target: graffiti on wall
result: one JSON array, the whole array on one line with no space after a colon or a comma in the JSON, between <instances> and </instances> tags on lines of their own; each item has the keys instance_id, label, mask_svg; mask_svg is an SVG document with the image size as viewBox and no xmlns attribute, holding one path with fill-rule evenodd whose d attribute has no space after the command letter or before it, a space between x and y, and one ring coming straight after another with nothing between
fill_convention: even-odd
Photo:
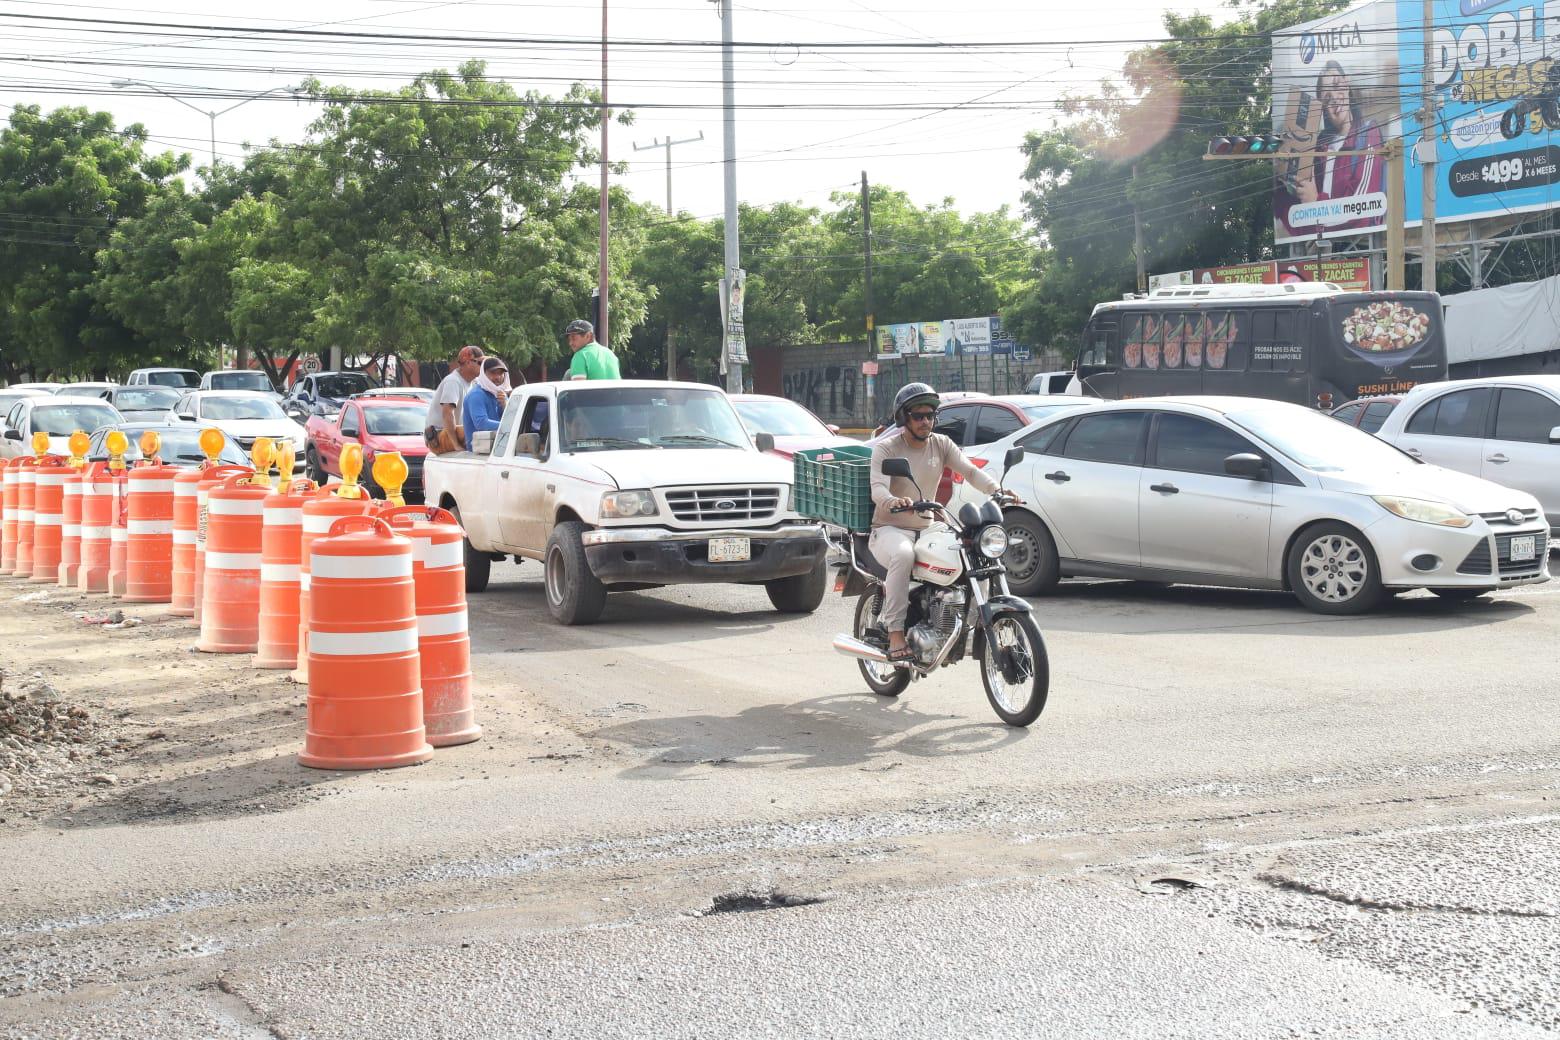
<instances>
[{"instance_id":1,"label":"graffiti on wall","mask_svg":"<svg viewBox=\"0 0 1560 1040\"><path fill-rule=\"evenodd\" d=\"M856 408L857 388L860 373L852 366L828 365L795 370L783 375L783 395L822 416L837 416L853 414Z\"/></svg>"}]
</instances>

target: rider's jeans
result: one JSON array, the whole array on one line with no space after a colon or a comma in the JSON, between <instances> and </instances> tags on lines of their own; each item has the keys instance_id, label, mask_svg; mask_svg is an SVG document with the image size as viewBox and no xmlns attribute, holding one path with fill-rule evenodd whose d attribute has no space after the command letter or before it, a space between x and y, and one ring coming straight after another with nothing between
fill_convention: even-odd
<instances>
[{"instance_id":1,"label":"rider's jeans","mask_svg":"<svg viewBox=\"0 0 1560 1040\"><path fill-rule=\"evenodd\" d=\"M869 548L874 558L886 568L887 576L884 585L884 602L879 616L882 628L888 632L904 630L909 601L909 583L915 557L914 547L919 532L885 525L872 528L869 540Z\"/></svg>"}]
</instances>

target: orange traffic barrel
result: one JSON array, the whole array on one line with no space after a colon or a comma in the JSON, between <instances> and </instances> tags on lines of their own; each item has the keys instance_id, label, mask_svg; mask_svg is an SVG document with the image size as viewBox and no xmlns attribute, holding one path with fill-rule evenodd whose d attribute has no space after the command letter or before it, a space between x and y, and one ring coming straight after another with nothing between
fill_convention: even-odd
<instances>
[{"instance_id":1,"label":"orange traffic barrel","mask_svg":"<svg viewBox=\"0 0 1560 1040\"><path fill-rule=\"evenodd\" d=\"M268 485L248 483L252 476L234 473L207 491L205 561L198 650L216 653L252 653L257 649L260 605L261 547L264 501L272 493Z\"/></svg>"},{"instance_id":2,"label":"orange traffic barrel","mask_svg":"<svg viewBox=\"0 0 1560 1040\"><path fill-rule=\"evenodd\" d=\"M63 491L61 555L56 577L56 585L69 588L74 587L80 562L82 501L81 496L85 469L73 466L66 474Z\"/></svg>"},{"instance_id":3,"label":"orange traffic barrel","mask_svg":"<svg viewBox=\"0 0 1560 1040\"><path fill-rule=\"evenodd\" d=\"M18 469L18 484L16 518L16 542L12 569L8 572L20 577L29 578L31 574L33 549L35 493L34 477L37 461L35 457L26 456L17 458L14 464Z\"/></svg>"},{"instance_id":4,"label":"orange traffic barrel","mask_svg":"<svg viewBox=\"0 0 1560 1040\"><path fill-rule=\"evenodd\" d=\"M372 516L351 516L336 520L327 536L313 541L310 555L309 646L309 687L306 736L300 764L318 769L360 769L393 767L426 762L434 753L426 738L419 678L418 634L412 571L412 541L396 534L384 521Z\"/></svg>"},{"instance_id":5,"label":"orange traffic barrel","mask_svg":"<svg viewBox=\"0 0 1560 1040\"><path fill-rule=\"evenodd\" d=\"M20 460L0 459L0 574L9 574L15 567L17 519L17 496L20 484Z\"/></svg>"},{"instance_id":6,"label":"orange traffic barrel","mask_svg":"<svg viewBox=\"0 0 1560 1040\"><path fill-rule=\"evenodd\" d=\"M437 507L403 506L383 510L377 515L413 541L413 572L419 640L420 678L423 695L424 722L430 745L440 748L479 740L482 728L475 721L463 554L463 532L451 513Z\"/></svg>"},{"instance_id":7,"label":"orange traffic barrel","mask_svg":"<svg viewBox=\"0 0 1560 1040\"><path fill-rule=\"evenodd\" d=\"M303 506L307 497L317 489L312 480L300 479L264 498L261 544L261 574L258 643L253 666L265 669L292 669L296 667L300 623L299 592Z\"/></svg>"},{"instance_id":8,"label":"orange traffic barrel","mask_svg":"<svg viewBox=\"0 0 1560 1040\"><path fill-rule=\"evenodd\" d=\"M308 626L310 590L310 550L314 541L328 534L335 521L347 516L365 515L372 512L376 503L366 495L358 499L345 499L333 494L340 485L318 488L312 497L306 499L302 508L300 543L299 604L300 627L297 639L297 669L295 677L300 682L306 682L308 675Z\"/></svg>"},{"instance_id":9,"label":"orange traffic barrel","mask_svg":"<svg viewBox=\"0 0 1560 1040\"><path fill-rule=\"evenodd\" d=\"M127 482L128 470L110 471L112 498L110 534L110 559L107 590L112 597L124 597L126 590L126 573L128 553L128 507Z\"/></svg>"},{"instance_id":10,"label":"orange traffic barrel","mask_svg":"<svg viewBox=\"0 0 1560 1040\"><path fill-rule=\"evenodd\" d=\"M62 537L64 480L68 470L67 460L51 455L38 460L33 472L34 494L34 507L31 582L57 582Z\"/></svg>"},{"instance_id":11,"label":"orange traffic barrel","mask_svg":"<svg viewBox=\"0 0 1560 1040\"><path fill-rule=\"evenodd\" d=\"M82 591L98 593L108 591L108 580L111 558L111 530L113 522L115 485L109 463L99 461L91 464L83 471L81 490L80 562L75 586Z\"/></svg>"},{"instance_id":12,"label":"orange traffic barrel","mask_svg":"<svg viewBox=\"0 0 1560 1040\"><path fill-rule=\"evenodd\" d=\"M196 627L200 627L203 615L205 555L206 542L209 532L208 499L209 491L233 475L253 475L253 469L234 465L214 465L202 470L200 479L196 485L196 534L194 558L192 599L193 605L192 622Z\"/></svg>"},{"instance_id":13,"label":"orange traffic barrel","mask_svg":"<svg viewBox=\"0 0 1560 1040\"><path fill-rule=\"evenodd\" d=\"M195 548L197 529L197 485L204 475L204 467L181 468L175 477L172 549L172 581L170 614L179 617L192 617L194 613L194 588Z\"/></svg>"},{"instance_id":14,"label":"orange traffic barrel","mask_svg":"<svg viewBox=\"0 0 1560 1040\"><path fill-rule=\"evenodd\" d=\"M158 463L138 466L128 473L126 484L128 502L126 516L127 533L125 599L129 602L165 603L172 599L172 553L174 488L177 469Z\"/></svg>"}]
</instances>

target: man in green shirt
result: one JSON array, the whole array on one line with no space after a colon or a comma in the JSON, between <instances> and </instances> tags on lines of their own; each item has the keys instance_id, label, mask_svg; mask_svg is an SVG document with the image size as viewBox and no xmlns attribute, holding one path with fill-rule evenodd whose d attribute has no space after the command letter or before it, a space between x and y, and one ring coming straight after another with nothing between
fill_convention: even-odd
<instances>
[{"instance_id":1,"label":"man in green shirt","mask_svg":"<svg viewBox=\"0 0 1560 1040\"><path fill-rule=\"evenodd\" d=\"M574 320L565 327L564 335L573 357L568 373L568 379L621 379L618 361L614 353L607 347L594 341L594 328L590 322L583 320Z\"/></svg>"}]
</instances>

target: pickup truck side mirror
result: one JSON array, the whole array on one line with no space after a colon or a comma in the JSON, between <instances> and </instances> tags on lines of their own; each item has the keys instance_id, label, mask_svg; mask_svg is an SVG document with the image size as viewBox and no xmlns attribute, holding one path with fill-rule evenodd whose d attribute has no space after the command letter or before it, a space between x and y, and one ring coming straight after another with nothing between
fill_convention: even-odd
<instances>
[{"instance_id":1,"label":"pickup truck side mirror","mask_svg":"<svg viewBox=\"0 0 1560 1040\"><path fill-rule=\"evenodd\" d=\"M540 458L542 451L541 435L537 433L525 433L515 437L515 455L536 458Z\"/></svg>"},{"instance_id":2,"label":"pickup truck side mirror","mask_svg":"<svg viewBox=\"0 0 1560 1040\"><path fill-rule=\"evenodd\" d=\"M1548 436L1549 443L1554 444L1560 443L1560 426L1556 426L1551 429Z\"/></svg>"},{"instance_id":3,"label":"pickup truck side mirror","mask_svg":"<svg viewBox=\"0 0 1560 1040\"><path fill-rule=\"evenodd\" d=\"M20 431L12 429L6 429L4 433L4 439L20 441L23 439Z\"/></svg>"},{"instance_id":4,"label":"pickup truck side mirror","mask_svg":"<svg viewBox=\"0 0 1560 1040\"><path fill-rule=\"evenodd\" d=\"M472 436L472 450L475 455L487 455L491 454L496 431L492 430L477 431Z\"/></svg>"},{"instance_id":5,"label":"pickup truck side mirror","mask_svg":"<svg viewBox=\"0 0 1560 1040\"><path fill-rule=\"evenodd\" d=\"M880 469L884 475L894 477L913 478L909 459L895 457L883 459Z\"/></svg>"},{"instance_id":6,"label":"pickup truck side mirror","mask_svg":"<svg viewBox=\"0 0 1560 1040\"><path fill-rule=\"evenodd\" d=\"M775 447L775 439L773 435L769 433L759 433L754 435L754 442L759 451L764 452L772 452Z\"/></svg>"}]
</instances>

